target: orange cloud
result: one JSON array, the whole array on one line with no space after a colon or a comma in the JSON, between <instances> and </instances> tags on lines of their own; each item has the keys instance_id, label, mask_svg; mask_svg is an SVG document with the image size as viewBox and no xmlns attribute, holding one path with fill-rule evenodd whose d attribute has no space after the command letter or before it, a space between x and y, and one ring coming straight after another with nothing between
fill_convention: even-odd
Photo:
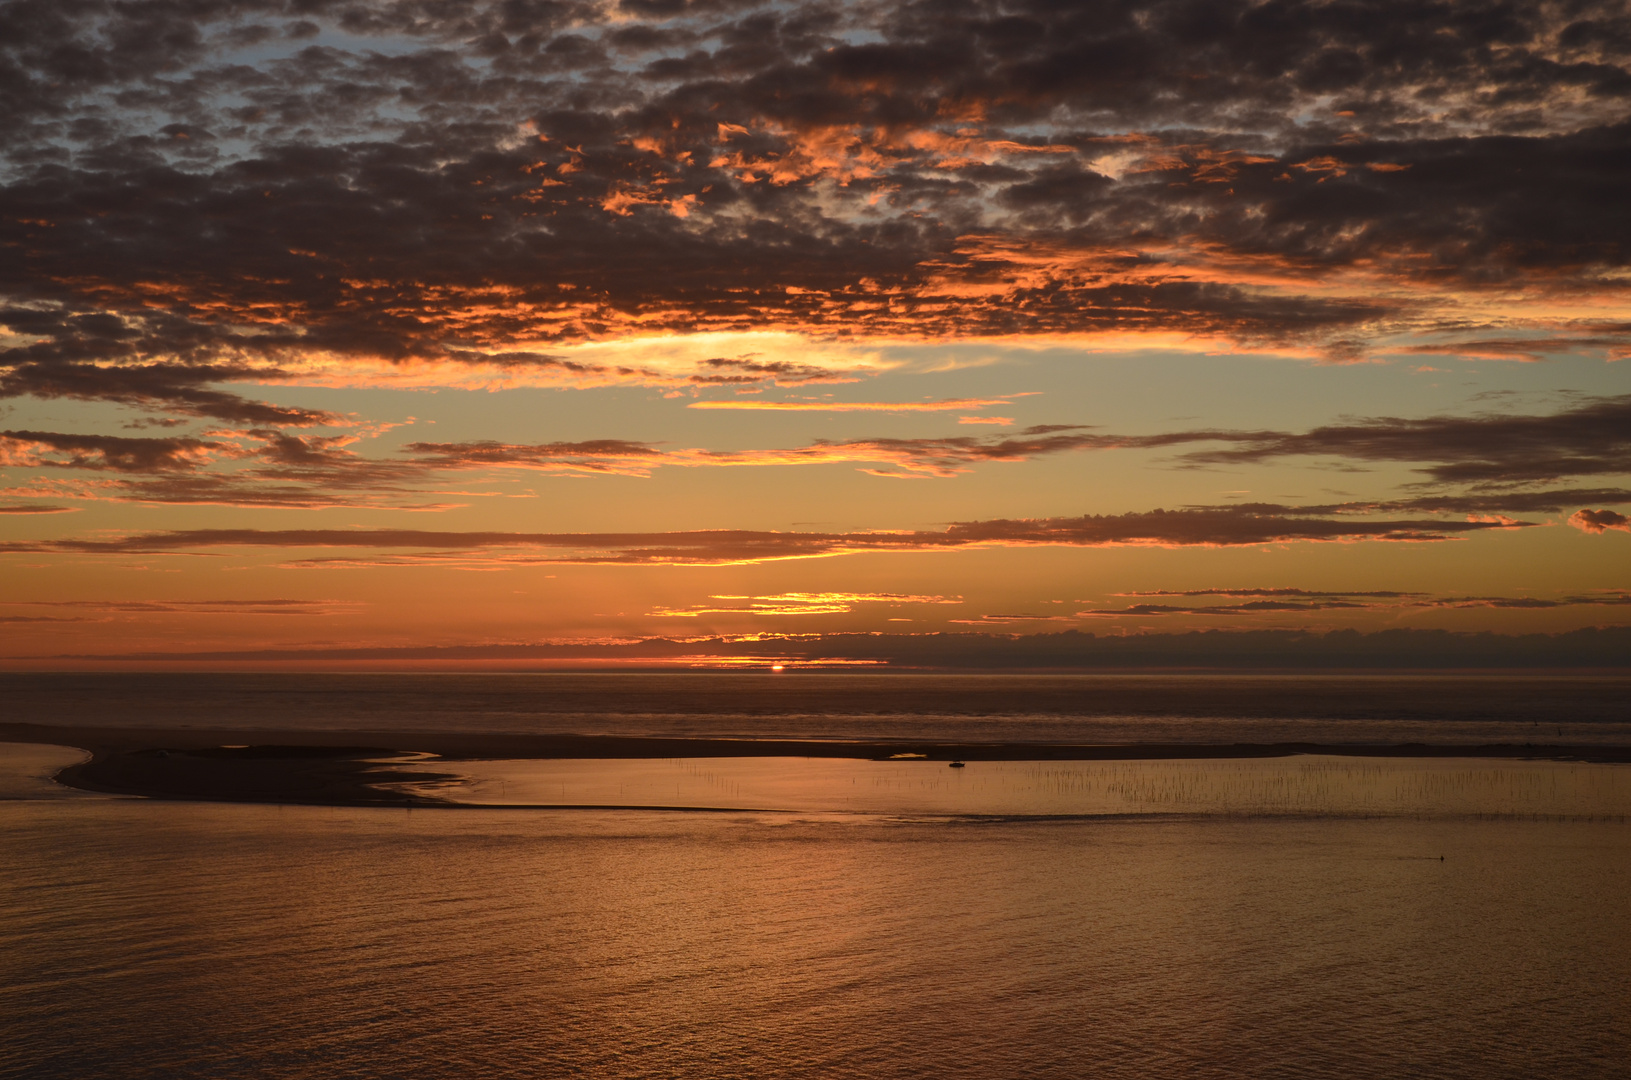
<instances>
[{"instance_id":1,"label":"orange cloud","mask_svg":"<svg viewBox=\"0 0 1631 1080\"><path fill-rule=\"evenodd\" d=\"M686 608L659 607L647 614L656 617L676 617L687 618L716 614L736 614L758 616L798 616L848 613L858 604L882 603L891 605L912 604L960 604L962 597L880 593L826 592L790 592L766 596L717 595L710 598L717 601L739 601L744 603L727 606L694 605Z\"/></svg>"},{"instance_id":2,"label":"orange cloud","mask_svg":"<svg viewBox=\"0 0 1631 1080\"><path fill-rule=\"evenodd\" d=\"M974 398L915 402L789 402L734 400L700 401L687 404L688 408L706 410L847 412L885 412L889 413L954 411L1012 404L1010 398L1023 395L1012 395L1008 397L983 399ZM1000 422L992 420L972 422Z\"/></svg>"},{"instance_id":3,"label":"orange cloud","mask_svg":"<svg viewBox=\"0 0 1631 1080\"><path fill-rule=\"evenodd\" d=\"M1569 524L1585 532L1599 535L1608 530L1631 532L1631 518L1611 510L1582 509L1575 512L1568 520Z\"/></svg>"},{"instance_id":4,"label":"orange cloud","mask_svg":"<svg viewBox=\"0 0 1631 1080\"><path fill-rule=\"evenodd\" d=\"M1011 22L902 10L883 20L867 5L701 15L693 5L581 4L565 22L516 36L501 3L478 0L455 9L366 22L387 53L335 41L319 65L242 51L233 7L188 9L173 34L129 39L120 5L90 5L40 27L18 70L30 87L5 157L2 368L31 367L19 394L86 367L142 372L153 365L279 368L274 377L433 380L476 364L512 378L594 385L663 377L641 364L578 369L541 360L554 347L639 336L775 329L815 341L988 339L1251 348L1346 360L1477 325L1518 337L1573 310L1624 321L1627 258L1613 231L1625 139L1618 88L1628 74L1613 10L1577 16L1533 4L1500 25L1472 26L1450 6L1413 13L1410 28L1353 26L1331 5L1303 5L1294 28L1174 35L1162 11L1128 8L1085 21L1068 6L1027 8ZM194 381L98 394L202 416L243 408ZM1336 102L1315 69L1336 49L1395 57L1348 73ZM272 102L324 101L296 122L285 106L249 108L215 89L227 69ZM1059 58L1112 54L1147 58L1114 79L1085 78ZM150 94L149 71L172 72L158 116L114 106ZM81 158L59 160L61 132L98 131ZM48 57L82 54L98 59L58 72ZM267 10L258 31L295 16Z\"/></svg>"}]
</instances>

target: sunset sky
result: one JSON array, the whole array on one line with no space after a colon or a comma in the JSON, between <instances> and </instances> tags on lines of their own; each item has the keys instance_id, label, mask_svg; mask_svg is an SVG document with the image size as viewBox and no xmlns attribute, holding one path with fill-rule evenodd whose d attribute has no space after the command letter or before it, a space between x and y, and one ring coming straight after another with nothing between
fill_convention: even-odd
<instances>
[{"instance_id":1,"label":"sunset sky","mask_svg":"<svg viewBox=\"0 0 1631 1080\"><path fill-rule=\"evenodd\" d=\"M6 0L0 17L0 664L49 667L67 657L263 653L334 659L356 650L686 639L758 659L826 635L1430 628L1515 634L1631 625L1631 13L1618 2L687 2L683 0L157 0Z\"/></svg>"}]
</instances>

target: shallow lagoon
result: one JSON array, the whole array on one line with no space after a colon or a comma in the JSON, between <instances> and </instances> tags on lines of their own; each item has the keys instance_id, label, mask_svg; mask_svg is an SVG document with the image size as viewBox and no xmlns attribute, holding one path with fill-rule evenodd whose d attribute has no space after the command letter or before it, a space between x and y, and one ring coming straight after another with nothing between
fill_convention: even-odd
<instances>
[{"instance_id":1,"label":"shallow lagoon","mask_svg":"<svg viewBox=\"0 0 1631 1080\"><path fill-rule=\"evenodd\" d=\"M1548 761L1355 757L1297 755L1277 758L1010 762L973 761L958 769L939 761L769 757L673 759L602 759L427 762L425 768L461 773L461 779L400 787L466 804L701 807L904 815L1087 816L1172 814L1222 816L1534 816L1631 820L1631 766Z\"/></svg>"}]
</instances>

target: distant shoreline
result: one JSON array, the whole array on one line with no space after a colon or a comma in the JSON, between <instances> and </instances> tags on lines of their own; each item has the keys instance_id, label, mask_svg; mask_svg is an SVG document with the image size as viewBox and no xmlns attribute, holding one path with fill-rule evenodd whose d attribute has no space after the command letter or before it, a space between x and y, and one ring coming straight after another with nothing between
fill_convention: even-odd
<instances>
[{"instance_id":1,"label":"distant shoreline","mask_svg":"<svg viewBox=\"0 0 1631 1080\"><path fill-rule=\"evenodd\" d=\"M347 806L444 807L459 805L430 797L387 790L377 785L451 778L458 774L392 769L386 759L425 755L420 768L461 761L503 759L656 759L732 757L793 757L883 760L914 754L927 761L1097 761L1258 759L1314 754L1349 757L1531 759L1631 764L1631 746L1548 743L1444 744L1328 744L1308 742L1209 744L1141 743L1091 745L1051 743L963 743L910 741L845 741L357 731L327 732L178 728L118 728L0 723L0 741L75 746L92 754L88 761L67 767L56 778L65 785L95 792L177 800Z\"/></svg>"},{"instance_id":2,"label":"distant shoreline","mask_svg":"<svg viewBox=\"0 0 1631 1080\"><path fill-rule=\"evenodd\" d=\"M1231 664L1205 661L1108 664L947 664L768 656L749 658L747 662L664 660L555 661L550 659L405 657L401 658L279 658L232 655L220 657L186 655L181 657L99 656L0 657L0 676L176 675L461 676L583 676L616 677L669 676L788 677L795 676L982 677L1070 677L1417 678L1631 678L1631 657L1621 662L1574 663L1496 658L1480 663L1331 662L1325 663L1268 662Z\"/></svg>"},{"instance_id":3,"label":"distant shoreline","mask_svg":"<svg viewBox=\"0 0 1631 1080\"><path fill-rule=\"evenodd\" d=\"M0 656L0 672L24 674L32 672L453 673L615 674L828 673L1072 675L1165 674L1482 674L1631 674L1631 626L1589 626L1559 633L1500 634L1396 627L1383 630L1221 629L1103 635L1081 629L1026 634L971 630L918 633L843 632L752 639L652 637L621 641L100 653Z\"/></svg>"}]
</instances>

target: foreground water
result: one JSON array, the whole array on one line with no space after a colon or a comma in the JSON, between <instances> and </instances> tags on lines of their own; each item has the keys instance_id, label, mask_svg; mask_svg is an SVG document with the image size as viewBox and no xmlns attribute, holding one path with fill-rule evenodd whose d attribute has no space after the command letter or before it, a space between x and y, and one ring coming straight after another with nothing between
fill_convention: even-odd
<instances>
[{"instance_id":1,"label":"foreground water","mask_svg":"<svg viewBox=\"0 0 1631 1080\"><path fill-rule=\"evenodd\" d=\"M943 764L854 762L899 785L957 783L1108 798L1114 781L1137 812L1093 818L907 813L861 808L703 814L655 811L361 810L35 797L50 755L10 760L10 799L0 809L0 1077L943 1077L1621 1077L1631 1046L1631 826L1602 819L1622 803L1627 769L1542 762L1376 761L1346 773L1329 761L1088 763L1059 784L1009 763L955 780ZM586 764L582 784L620 783L612 769L650 766L661 784L718 762ZM785 795L799 762L778 768L692 782L750 784ZM846 777L820 772L802 790L832 795ZM1395 812L1366 817L1347 812L1392 799ZM1293 812L1259 813L1274 790Z\"/></svg>"}]
</instances>

